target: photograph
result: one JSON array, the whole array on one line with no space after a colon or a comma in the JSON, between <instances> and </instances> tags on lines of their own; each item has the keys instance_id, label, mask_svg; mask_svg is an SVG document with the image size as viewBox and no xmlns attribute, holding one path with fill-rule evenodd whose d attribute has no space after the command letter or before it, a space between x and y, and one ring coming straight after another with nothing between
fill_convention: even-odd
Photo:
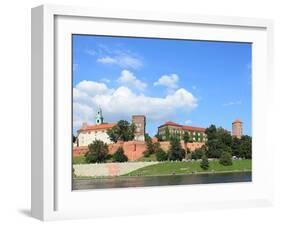
<instances>
[{"instance_id":1,"label":"photograph","mask_svg":"<svg viewBox=\"0 0 281 226\"><path fill-rule=\"evenodd\" d=\"M72 34L72 71L72 116L72 131L69 131L72 157L72 190L165 186L248 182L252 182L252 43L244 42L217 41L162 38Z\"/></svg>"}]
</instances>

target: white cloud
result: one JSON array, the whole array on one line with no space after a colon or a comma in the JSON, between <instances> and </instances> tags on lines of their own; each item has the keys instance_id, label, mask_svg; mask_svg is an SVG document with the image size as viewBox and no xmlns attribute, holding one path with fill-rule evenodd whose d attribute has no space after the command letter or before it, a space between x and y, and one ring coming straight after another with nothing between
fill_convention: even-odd
<instances>
[{"instance_id":1,"label":"white cloud","mask_svg":"<svg viewBox=\"0 0 281 226\"><path fill-rule=\"evenodd\" d=\"M123 54L121 54L114 56L109 56L101 57L97 59L97 62L105 64L111 64L120 66L122 68L134 68L134 69L138 68L142 66L142 64L141 60L134 56L130 56L132 55L121 53Z\"/></svg>"},{"instance_id":2,"label":"white cloud","mask_svg":"<svg viewBox=\"0 0 281 226\"><path fill-rule=\"evenodd\" d=\"M117 120L124 119L130 120L132 115L137 114L142 114L146 115L147 119L152 122L169 120L171 116L175 114L175 112L182 112L187 113L197 107L197 99L188 91L182 88L178 89L162 98L158 97L147 96L143 94L138 94L134 92L128 87L122 86L116 89L110 89L103 83L99 83L91 81L82 81L75 86L73 90L73 111L74 128L79 128L83 121L94 122L95 112L98 106L102 107L105 119L108 122L116 122Z\"/></svg>"},{"instance_id":3,"label":"white cloud","mask_svg":"<svg viewBox=\"0 0 281 226\"><path fill-rule=\"evenodd\" d=\"M183 123L185 124L188 125L186 124L191 124L193 122L191 120L187 120Z\"/></svg>"},{"instance_id":4,"label":"white cloud","mask_svg":"<svg viewBox=\"0 0 281 226\"><path fill-rule=\"evenodd\" d=\"M117 64L118 62L116 59L108 56L100 58L99 59L98 57L97 62L105 64Z\"/></svg>"},{"instance_id":5,"label":"white cloud","mask_svg":"<svg viewBox=\"0 0 281 226\"><path fill-rule=\"evenodd\" d=\"M103 78L100 80L101 82L110 83L110 79L104 78Z\"/></svg>"},{"instance_id":6,"label":"white cloud","mask_svg":"<svg viewBox=\"0 0 281 226\"><path fill-rule=\"evenodd\" d=\"M230 102L223 104L223 106L227 106L238 105L242 104L242 101L230 101Z\"/></svg>"},{"instance_id":7,"label":"white cloud","mask_svg":"<svg viewBox=\"0 0 281 226\"><path fill-rule=\"evenodd\" d=\"M136 78L133 73L127 70L123 70L121 73L121 75L118 79L118 82L123 85L126 86L138 89L142 91L148 86L146 85L148 84L144 83Z\"/></svg>"},{"instance_id":8,"label":"white cloud","mask_svg":"<svg viewBox=\"0 0 281 226\"><path fill-rule=\"evenodd\" d=\"M176 89L178 87L177 83L179 79L178 75L176 74L173 74L169 75L164 75L159 78L157 82L154 82L154 86L164 86L171 89Z\"/></svg>"}]
</instances>

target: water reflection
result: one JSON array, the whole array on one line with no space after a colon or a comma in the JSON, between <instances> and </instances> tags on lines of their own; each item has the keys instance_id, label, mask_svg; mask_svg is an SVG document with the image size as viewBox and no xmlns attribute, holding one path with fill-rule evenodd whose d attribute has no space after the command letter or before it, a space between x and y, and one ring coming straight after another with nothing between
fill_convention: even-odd
<instances>
[{"instance_id":1,"label":"water reflection","mask_svg":"<svg viewBox=\"0 0 281 226\"><path fill-rule=\"evenodd\" d=\"M235 173L225 173L203 174L180 175L166 176L160 176L138 177L116 177L112 178L92 179L73 179L73 190L88 189L94 189L115 188L138 187L153 186L178 185L199 184L218 183L241 182L252 182L252 172L237 172Z\"/></svg>"}]
</instances>

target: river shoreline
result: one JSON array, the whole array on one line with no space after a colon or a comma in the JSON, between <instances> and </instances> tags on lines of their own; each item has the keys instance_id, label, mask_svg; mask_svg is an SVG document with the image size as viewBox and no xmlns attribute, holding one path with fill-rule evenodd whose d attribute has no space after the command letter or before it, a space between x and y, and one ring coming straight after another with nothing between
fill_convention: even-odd
<instances>
[{"instance_id":1,"label":"river shoreline","mask_svg":"<svg viewBox=\"0 0 281 226\"><path fill-rule=\"evenodd\" d=\"M224 183L241 182L252 182L252 171L242 171L238 172L227 172L205 173L186 174L180 175L172 175L150 176L125 176L97 178L77 178L73 179L73 190L97 189L118 188L141 187L160 186L181 185L204 184Z\"/></svg>"}]
</instances>

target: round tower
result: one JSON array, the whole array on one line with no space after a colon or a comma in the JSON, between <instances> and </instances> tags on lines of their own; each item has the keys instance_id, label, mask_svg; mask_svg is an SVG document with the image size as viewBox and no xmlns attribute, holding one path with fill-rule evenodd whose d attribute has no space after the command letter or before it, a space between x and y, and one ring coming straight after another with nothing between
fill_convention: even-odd
<instances>
[{"instance_id":1,"label":"round tower","mask_svg":"<svg viewBox=\"0 0 281 226\"><path fill-rule=\"evenodd\" d=\"M236 137L240 139L242 137L243 133L243 124L241 120L239 119L237 119L233 121L232 124L232 136L235 137Z\"/></svg>"}]
</instances>

